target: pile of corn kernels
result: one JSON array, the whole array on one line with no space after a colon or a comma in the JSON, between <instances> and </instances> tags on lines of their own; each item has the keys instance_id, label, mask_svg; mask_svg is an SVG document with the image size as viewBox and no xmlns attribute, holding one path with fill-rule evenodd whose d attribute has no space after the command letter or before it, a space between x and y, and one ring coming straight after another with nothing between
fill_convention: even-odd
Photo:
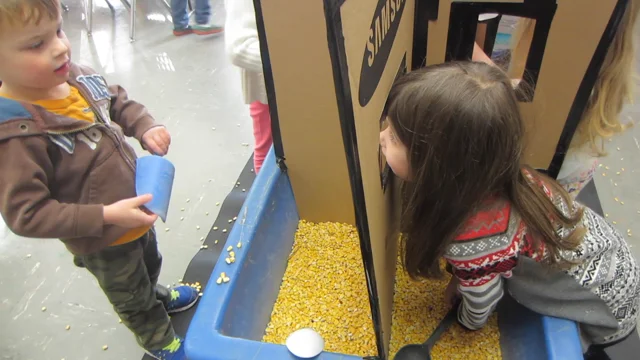
<instances>
[{"instance_id":1,"label":"pile of corn kernels","mask_svg":"<svg viewBox=\"0 0 640 360\"><path fill-rule=\"evenodd\" d=\"M390 350L391 359L403 345L414 343L422 343L426 340L449 310L444 301L444 293L450 278L449 273L441 280L412 281L403 269L399 259L396 268L396 278ZM499 333L496 314L493 314L485 328L474 332L466 330L457 324L453 326L441 337L432 350L431 355L434 360L442 359L489 360L502 359L499 341Z\"/></svg>"},{"instance_id":2,"label":"pile of corn kernels","mask_svg":"<svg viewBox=\"0 0 640 360\"><path fill-rule=\"evenodd\" d=\"M378 355L375 340L357 231L353 226L336 223L323 223L317 224L301 221L295 239L293 247L276 302L263 341L272 343L283 344L291 333L301 328L309 327L319 332L325 341L325 351L364 356ZM412 281L404 271L398 258L396 278L390 351L390 360L402 345L424 342L449 309L444 302L444 291L449 280L449 274L441 280ZM497 318L494 314L484 329L474 332L467 331L456 324L447 331L432 350L432 359L496 360L501 359Z\"/></svg>"},{"instance_id":3,"label":"pile of corn kernels","mask_svg":"<svg viewBox=\"0 0 640 360\"><path fill-rule=\"evenodd\" d=\"M336 223L323 223L317 224L301 221L295 237L295 241L283 279L278 298L274 306L270 322L267 327L263 341L273 343L284 344L287 338L293 331L307 327L315 329L325 340L325 351L364 356L376 355L375 339L357 231L353 226Z\"/></svg>"}]
</instances>

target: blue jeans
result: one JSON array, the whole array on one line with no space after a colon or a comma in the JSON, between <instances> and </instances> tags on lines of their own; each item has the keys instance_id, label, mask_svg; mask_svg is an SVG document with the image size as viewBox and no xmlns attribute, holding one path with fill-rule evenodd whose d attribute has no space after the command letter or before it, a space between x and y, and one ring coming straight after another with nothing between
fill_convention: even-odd
<instances>
[{"instance_id":1,"label":"blue jeans","mask_svg":"<svg viewBox=\"0 0 640 360\"><path fill-rule=\"evenodd\" d=\"M187 7L188 3L188 0L171 0L171 9L174 26L175 29L183 29L189 26L189 15ZM195 19L197 24L204 25L208 23L211 13L211 8L209 0L195 0Z\"/></svg>"}]
</instances>

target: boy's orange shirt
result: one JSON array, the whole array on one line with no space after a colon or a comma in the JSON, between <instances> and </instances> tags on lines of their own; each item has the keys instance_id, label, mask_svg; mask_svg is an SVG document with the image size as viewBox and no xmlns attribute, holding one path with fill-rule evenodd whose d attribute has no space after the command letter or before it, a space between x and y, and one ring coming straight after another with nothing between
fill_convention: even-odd
<instances>
[{"instance_id":1,"label":"boy's orange shirt","mask_svg":"<svg viewBox=\"0 0 640 360\"><path fill-rule=\"evenodd\" d=\"M75 87L70 86L70 93L68 97L64 99L54 100L40 100L33 103L42 107L48 111L59 115L68 117L79 120L87 121L93 123L95 120L95 115L90 105ZM110 246L114 246L123 244L134 241L142 236L151 229L148 227L141 227L132 229L113 243Z\"/></svg>"}]
</instances>

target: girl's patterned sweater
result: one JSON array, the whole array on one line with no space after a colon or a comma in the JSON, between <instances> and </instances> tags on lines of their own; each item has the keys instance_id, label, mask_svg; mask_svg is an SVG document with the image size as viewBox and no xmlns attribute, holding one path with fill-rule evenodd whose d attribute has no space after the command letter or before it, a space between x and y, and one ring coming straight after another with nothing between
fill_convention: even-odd
<instances>
[{"instance_id":1,"label":"girl's patterned sweater","mask_svg":"<svg viewBox=\"0 0 640 360\"><path fill-rule=\"evenodd\" d=\"M600 216L585 207L582 224L587 231L582 244L575 250L563 253L563 257L575 263L567 271L553 268L545 263L545 248L535 249L533 236L515 208L506 200L491 199L467 221L459 235L446 251L445 256L459 282L458 289L462 297L458 315L459 322L468 329L479 329L485 324L506 290L521 304L541 314L571 319L579 323L585 340L598 344L613 342L626 336L635 328L640 302L640 270L623 237ZM560 196L555 196L555 204L567 215L569 207ZM566 234L570 229L560 229L561 234ZM545 188L548 196L552 197L549 190Z\"/></svg>"}]
</instances>

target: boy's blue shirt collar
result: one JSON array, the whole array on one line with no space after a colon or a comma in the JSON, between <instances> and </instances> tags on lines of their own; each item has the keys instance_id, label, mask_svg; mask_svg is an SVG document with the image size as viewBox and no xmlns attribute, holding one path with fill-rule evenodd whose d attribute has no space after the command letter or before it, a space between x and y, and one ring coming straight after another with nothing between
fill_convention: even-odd
<instances>
[{"instance_id":1,"label":"boy's blue shirt collar","mask_svg":"<svg viewBox=\"0 0 640 360\"><path fill-rule=\"evenodd\" d=\"M30 119L34 117L32 115L20 102L0 96L0 123L4 123L11 120L16 119Z\"/></svg>"}]
</instances>

